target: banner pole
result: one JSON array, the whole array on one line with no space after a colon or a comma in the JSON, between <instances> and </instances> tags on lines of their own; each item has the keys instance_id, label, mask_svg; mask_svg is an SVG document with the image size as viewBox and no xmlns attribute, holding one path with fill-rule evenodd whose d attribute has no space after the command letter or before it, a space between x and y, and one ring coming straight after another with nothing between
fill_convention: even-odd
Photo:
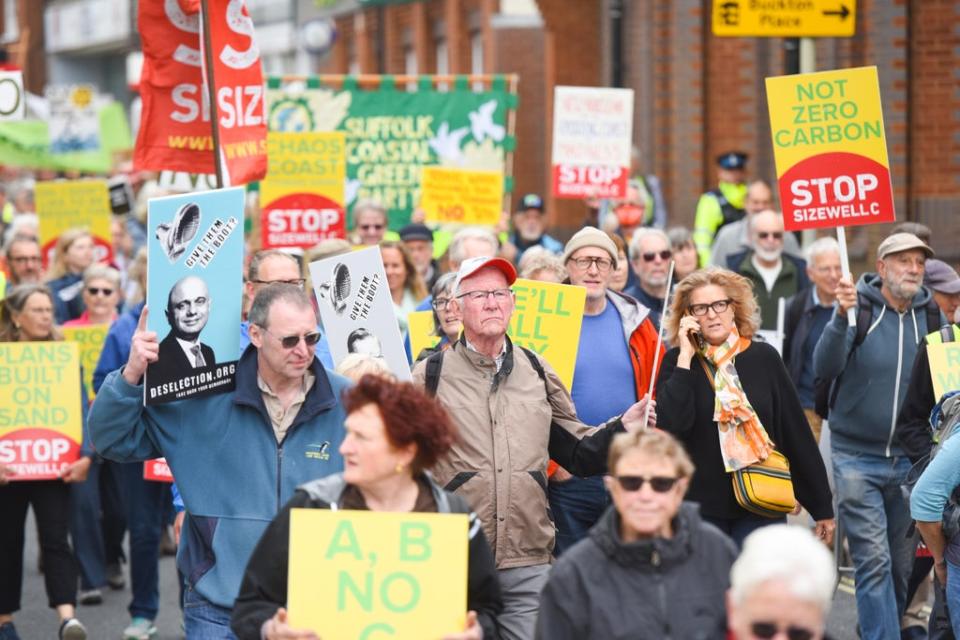
<instances>
[{"instance_id":1,"label":"banner pole","mask_svg":"<svg viewBox=\"0 0 960 640\"><path fill-rule=\"evenodd\" d=\"M201 0L201 7L200 18L204 56L204 64L206 68L206 76L209 108L212 131L212 137L216 183L217 189L224 188L223 174L220 160L221 149L218 124L219 120L216 98L212 44L210 29L210 16L208 0Z\"/></svg>"},{"instance_id":2,"label":"banner pole","mask_svg":"<svg viewBox=\"0 0 960 640\"><path fill-rule=\"evenodd\" d=\"M842 277L847 278L851 276L845 230L844 226L838 226L836 229L838 242L840 250ZM856 326L856 314L854 308L850 308L847 313L847 317L849 326Z\"/></svg>"},{"instance_id":3,"label":"banner pole","mask_svg":"<svg viewBox=\"0 0 960 640\"><path fill-rule=\"evenodd\" d=\"M660 319L658 334L653 363L647 395L648 399L648 404L645 411L643 425L643 429L647 428L650 410L650 406L649 401L652 399L659 361L659 353L663 339L664 318L667 311L672 284L675 262L671 259L669 266L668 277L666 283L666 290L663 307L663 312Z\"/></svg>"}]
</instances>

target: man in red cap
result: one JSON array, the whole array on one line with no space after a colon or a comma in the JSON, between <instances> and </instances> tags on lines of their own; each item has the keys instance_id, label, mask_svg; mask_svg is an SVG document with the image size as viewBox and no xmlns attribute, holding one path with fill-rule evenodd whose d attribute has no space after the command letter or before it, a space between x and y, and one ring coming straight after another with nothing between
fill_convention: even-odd
<instances>
[{"instance_id":1,"label":"man in red cap","mask_svg":"<svg viewBox=\"0 0 960 640\"><path fill-rule=\"evenodd\" d=\"M506 334L515 303L511 287L517 276L512 263L501 258L481 257L464 260L458 272L452 304L459 304L463 314L463 332L457 344L420 362L413 371L414 382L422 384L446 406L459 427L459 441L433 471L440 485L465 497L478 513L495 555L505 607L498 621L503 639L518 640L533 638L540 592L547 579L554 540L554 526L548 511L546 469L550 457L572 472L584 476L605 473L607 449L614 433L642 428L647 397L629 407L626 412L595 428L580 423L569 393L551 366L535 352L514 345ZM655 424L655 414L650 411L650 425Z\"/></svg>"}]
</instances>

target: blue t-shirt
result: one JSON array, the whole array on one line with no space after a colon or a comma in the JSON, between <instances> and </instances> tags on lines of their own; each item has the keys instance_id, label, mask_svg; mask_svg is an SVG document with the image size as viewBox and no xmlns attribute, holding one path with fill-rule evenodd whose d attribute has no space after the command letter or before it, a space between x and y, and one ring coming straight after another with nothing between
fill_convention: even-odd
<instances>
[{"instance_id":1,"label":"blue t-shirt","mask_svg":"<svg viewBox=\"0 0 960 640\"><path fill-rule=\"evenodd\" d=\"M813 356L816 345L834 311L834 306L822 306L818 304L811 320L810 330L802 347L801 357L803 362L797 391L803 408L812 409L815 405L815 378L813 368Z\"/></svg>"},{"instance_id":2,"label":"blue t-shirt","mask_svg":"<svg viewBox=\"0 0 960 640\"><path fill-rule=\"evenodd\" d=\"M601 314L593 316L584 315L571 394L580 420L588 425L594 426L622 413L637 401L633 369L619 313L614 305L608 302Z\"/></svg>"}]
</instances>

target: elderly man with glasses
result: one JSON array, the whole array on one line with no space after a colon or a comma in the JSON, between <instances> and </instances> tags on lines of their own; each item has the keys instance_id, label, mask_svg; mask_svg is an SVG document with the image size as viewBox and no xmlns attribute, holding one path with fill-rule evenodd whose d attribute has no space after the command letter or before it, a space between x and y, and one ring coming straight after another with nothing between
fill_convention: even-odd
<instances>
[{"instance_id":1,"label":"elderly man with glasses","mask_svg":"<svg viewBox=\"0 0 960 640\"><path fill-rule=\"evenodd\" d=\"M463 330L459 340L451 347L418 363L412 376L449 409L459 428L460 438L451 451L432 471L442 486L465 497L478 513L495 555L505 607L498 620L502 638L512 640L533 638L540 591L547 579L554 542L554 526L548 510L546 472L549 457L582 476L605 472L607 449L614 433L642 428L647 399L631 403L622 414L591 428L578 419L571 397L551 366L538 354L513 344L506 334L515 303L511 287L517 276L512 263L501 258L477 257L462 262L452 294L462 310ZM650 411L651 426L656 416Z\"/></svg>"},{"instance_id":2,"label":"elderly man with glasses","mask_svg":"<svg viewBox=\"0 0 960 640\"><path fill-rule=\"evenodd\" d=\"M630 263L637 276L637 283L624 291L650 310L650 319L658 330L665 300L668 293L666 289L670 262L674 258L670 239L663 230L652 228L641 228L634 234L630 244Z\"/></svg>"}]
</instances>

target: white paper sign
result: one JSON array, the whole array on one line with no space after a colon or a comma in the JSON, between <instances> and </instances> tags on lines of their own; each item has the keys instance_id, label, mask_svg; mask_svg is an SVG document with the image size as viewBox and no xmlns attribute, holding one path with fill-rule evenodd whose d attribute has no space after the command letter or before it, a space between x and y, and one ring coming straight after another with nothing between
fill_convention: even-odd
<instances>
[{"instance_id":1,"label":"white paper sign","mask_svg":"<svg viewBox=\"0 0 960 640\"><path fill-rule=\"evenodd\" d=\"M23 120L25 116L25 98L22 75L22 71L1 71L0 76L0 120Z\"/></svg>"}]
</instances>

